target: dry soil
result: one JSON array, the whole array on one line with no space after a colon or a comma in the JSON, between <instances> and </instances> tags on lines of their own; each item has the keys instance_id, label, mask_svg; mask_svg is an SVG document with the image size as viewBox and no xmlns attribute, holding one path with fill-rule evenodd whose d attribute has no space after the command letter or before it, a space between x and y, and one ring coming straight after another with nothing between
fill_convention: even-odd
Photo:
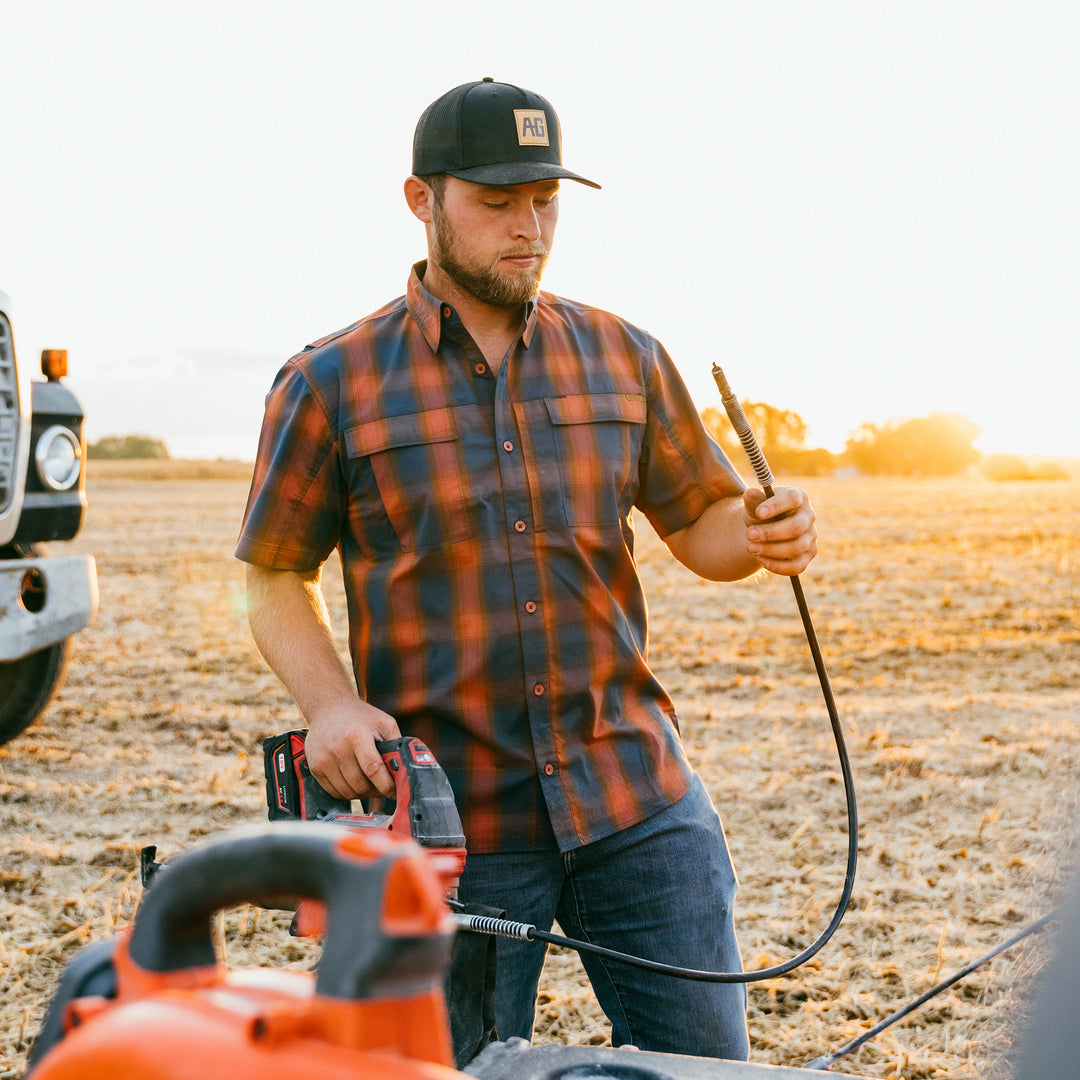
<instances>
[{"instance_id":1,"label":"dry soil","mask_svg":"<svg viewBox=\"0 0 1080 1080\"><path fill-rule=\"evenodd\" d=\"M834 938L812 962L788 977L750 986L752 1060L794 1066L837 1048L1051 909L1074 871L1080 753L1080 483L1001 484L970 478L947 480L808 480L819 516L821 555L803 580L849 745L860 810L859 869L852 904ZM261 737L298 724L294 704L259 657L247 632L242 568L231 555L247 488L245 467L178 464L93 468L87 526L71 550L97 556L101 614L78 638L66 685L45 718L0 751L0 1078L19 1075L65 961L86 944L128 925L139 903L138 850L153 842L166 859L223 830L264 820ZM773 577L726 586L701 582L675 564L644 522L638 522L638 554L650 598L653 664L677 700L687 749L721 811L741 881L737 921L746 967L774 964L807 946L827 923L841 889L846 845L844 806L836 751L789 583ZM987 964L837 1065L833 1071L873 1077L1005 1077L1048 934ZM553 949L541 989L535 1033L538 1042L603 1044L608 1030L574 956ZM247 907L228 912L222 933L227 963L310 967L318 949L286 936L283 916ZM344 602L331 572L327 591L343 648Z\"/></svg>"}]
</instances>

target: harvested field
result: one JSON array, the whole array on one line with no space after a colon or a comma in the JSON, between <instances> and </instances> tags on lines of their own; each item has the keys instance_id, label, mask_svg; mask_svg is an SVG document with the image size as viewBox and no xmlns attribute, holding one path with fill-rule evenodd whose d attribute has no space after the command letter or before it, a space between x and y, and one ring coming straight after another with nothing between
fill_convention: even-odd
<instances>
[{"instance_id":1,"label":"harvested field","mask_svg":"<svg viewBox=\"0 0 1080 1080\"><path fill-rule=\"evenodd\" d=\"M806 968L750 989L752 1060L797 1066L846 1042L1050 909L1075 870L1080 776L1080 482L811 480L823 550L804 582L849 743L860 809L860 867L851 908L832 942ZM79 638L66 686L45 719L0 751L0 1077L18 1077L65 960L128 923L138 902L138 849L153 842L165 859L224 829L265 818L260 738L298 722L292 702L261 660L245 627L242 567L230 556L248 486L244 467L179 463L142 468L94 462L87 528L72 549L97 556L102 612ZM644 522L639 522L639 558L650 596L653 663L679 705L686 745L721 811L742 885L736 917L746 966L755 968L785 959L807 945L827 923L842 884L845 843L842 789L826 716L788 583L776 578L721 586L701 582L675 564ZM875 1077L1000 1079L1043 949L1037 941L998 958L836 1066L833 1072ZM536 1020L540 1042L604 1043L607 1029L574 956L555 953L548 962ZM229 963L310 966L317 950L285 936L283 915L247 908L227 914L222 938ZM344 624L342 593L333 580L326 591L340 628Z\"/></svg>"}]
</instances>

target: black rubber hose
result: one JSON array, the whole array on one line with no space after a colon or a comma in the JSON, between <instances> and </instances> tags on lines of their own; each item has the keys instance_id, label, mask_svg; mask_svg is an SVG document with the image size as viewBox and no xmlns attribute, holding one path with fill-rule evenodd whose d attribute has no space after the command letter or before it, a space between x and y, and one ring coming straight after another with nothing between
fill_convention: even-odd
<instances>
[{"instance_id":1,"label":"black rubber hose","mask_svg":"<svg viewBox=\"0 0 1080 1080\"><path fill-rule=\"evenodd\" d=\"M1030 935L1042 930L1051 922L1060 917L1062 909L1056 909L1028 926L999 945L897 1011L836 1051L813 1060L801 1067L808 1070L829 1071L832 1065L923 1005L929 1000Z\"/></svg>"}]
</instances>

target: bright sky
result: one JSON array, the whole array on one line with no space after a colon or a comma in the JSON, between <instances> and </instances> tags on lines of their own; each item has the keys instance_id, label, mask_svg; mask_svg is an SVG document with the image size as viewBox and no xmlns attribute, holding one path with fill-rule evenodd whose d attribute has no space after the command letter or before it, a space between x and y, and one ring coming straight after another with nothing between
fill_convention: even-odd
<instances>
[{"instance_id":1,"label":"bright sky","mask_svg":"<svg viewBox=\"0 0 1080 1080\"><path fill-rule=\"evenodd\" d=\"M549 0L536 6L483 0L334 3L0 0L0 288L13 297L15 342L25 367L43 346L69 349L72 384L88 409L88 438L144 432L165 440L174 456L253 456L265 393L281 363L312 339L348 324L403 291L409 265L424 254L422 230L403 203L413 127L423 108L449 87L488 75L547 95L562 118L565 164L605 186L599 193L568 182L545 288L614 311L650 330L669 347L700 407L718 403L710 366L719 360L738 396L796 410L810 426L809 443L839 450L858 424L957 411L982 426L981 450L1080 456L1080 271L1080 6L1070 0L840 2Z\"/></svg>"}]
</instances>

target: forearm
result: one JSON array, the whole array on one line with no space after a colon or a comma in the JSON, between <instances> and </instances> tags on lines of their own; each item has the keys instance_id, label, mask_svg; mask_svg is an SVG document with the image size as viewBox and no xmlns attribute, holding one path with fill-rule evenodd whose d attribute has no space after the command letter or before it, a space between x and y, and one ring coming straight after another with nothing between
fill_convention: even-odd
<instances>
[{"instance_id":1,"label":"forearm","mask_svg":"<svg viewBox=\"0 0 1080 1080\"><path fill-rule=\"evenodd\" d=\"M691 525L666 537L666 542L673 555L682 563L701 577L716 581L734 581L748 577L761 569L760 563L747 549L747 529L742 498L738 495L712 503Z\"/></svg>"},{"instance_id":2,"label":"forearm","mask_svg":"<svg viewBox=\"0 0 1080 1080\"><path fill-rule=\"evenodd\" d=\"M308 723L345 702L356 700L356 691L351 677L337 651L317 571L305 574L250 565L246 568L249 624L256 644L268 664L286 686Z\"/></svg>"},{"instance_id":3,"label":"forearm","mask_svg":"<svg viewBox=\"0 0 1080 1080\"><path fill-rule=\"evenodd\" d=\"M369 797L376 794L393 795L395 785L378 752L375 741L401 735L394 717L359 699L353 680L337 652L320 584L320 572L302 573L249 566L247 573L249 621L254 639L265 659L286 686L310 727L305 749L312 773L327 791L339 798Z\"/></svg>"}]
</instances>

